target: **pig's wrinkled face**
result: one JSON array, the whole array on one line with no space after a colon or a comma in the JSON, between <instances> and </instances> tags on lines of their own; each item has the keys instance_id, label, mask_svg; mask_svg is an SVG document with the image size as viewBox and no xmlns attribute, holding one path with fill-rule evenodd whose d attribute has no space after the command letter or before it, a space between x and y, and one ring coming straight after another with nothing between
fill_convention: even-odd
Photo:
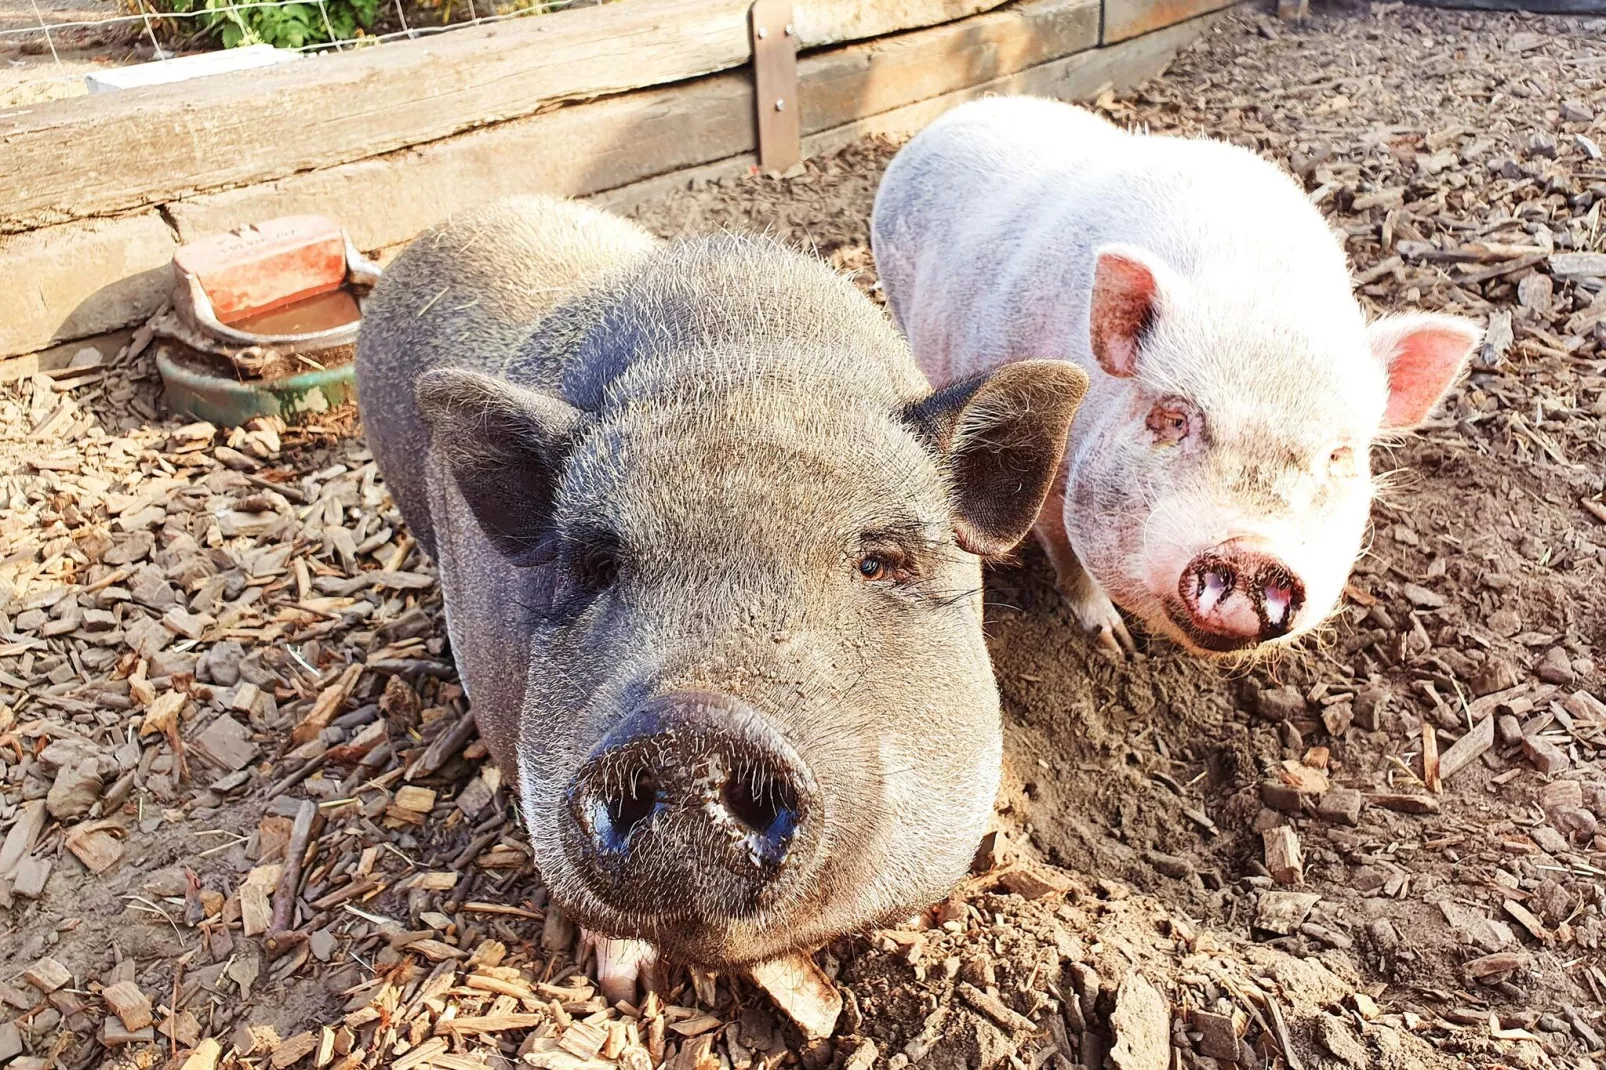
<instances>
[{"instance_id":1,"label":"pig's wrinkled face","mask_svg":"<svg viewBox=\"0 0 1606 1070\"><path fill-rule=\"evenodd\" d=\"M1030 532L1053 481L1088 376L1065 361L1022 361L932 392L883 314L825 265L764 242L729 236L667 247L545 321L527 357L493 374L447 364L420 375L414 398L427 425L437 525L452 524L455 556L475 559L456 581L499 586L493 597L459 600L499 619L480 633L449 620L453 640L506 641L500 658L453 654L481 667L470 698L484 722L517 727L486 734L504 771L514 772L531 847L554 904L597 937L648 942L669 959L732 967L819 945L845 932L904 917L941 897L965 872L992 810L1002 761L998 700L983 635L980 556L1008 551ZM598 945L600 973L638 953ZM559 365L562 382L527 370Z\"/></svg>"},{"instance_id":2,"label":"pig's wrinkled face","mask_svg":"<svg viewBox=\"0 0 1606 1070\"><path fill-rule=\"evenodd\" d=\"M1161 381L1127 380L1097 426L1085 429L1071 462L1065 519L1077 555L1114 601L1195 651L1226 651L1299 635L1319 623L1335 606L1364 535L1373 490L1368 452L1382 408L1380 378L1371 398L1338 384L1288 397L1220 396L1214 391Z\"/></svg>"},{"instance_id":3,"label":"pig's wrinkled face","mask_svg":"<svg viewBox=\"0 0 1606 1070\"><path fill-rule=\"evenodd\" d=\"M533 615L540 654L530 667L521 781L538 864L556 897L592 930L647 939L671 955L701 961L748 960L922 906L963 873L996 793L1000 751L997 707L980 634L977 560L953 545L940 471L914 437L885 411L778 412L740 391L718 407L643 408L618 414L587 433L571 460L558 500L559 559L552 565L552 600ZM695 745L663 762L698 783L666 786L648 754L600 773L632 783L593 793L576 777L638 711L672 707L643 730L650 736L683 695L716 696L741 714L752 743Z\"/></svg>"},{"instance_id":4,"label":"pig's wrinkled face","mask_svg":"<svg viewBox=\"0 0 1606 1070\"><path fill-rule=\"evenodd\" d=\"M556 902L592 932L649 941L673 959L736 965L818 944L848 930L906 916L941 896L966 870L996 798L1001 752L998 702L982 634L979 559L955 545L954 474L897 398L777 382L774 371L720 378L719 367L743 362L711 354L697 361L710 370L691 398L652 382L652 368L615 383L613 400L575 429L553 495L548 560L519 569L532 641L518 754L520 791L536 862ZM1057 453L1045 454L1035 500L1019 508L1019 539L1042 503Z\"/></svg>"},{"instance_id":5,"label":"pig's wrinkled face","mask_svg":"<svg viewBox=\"0 0 1606 1070\"><path fill-rule=\"evenodd\" d=\"M1103 254L1090 327L1103 374L1090 388L1097 400L1082 411L1069 464L1064 522L1078 558L1116 603L1195 652L1227 652L1298 637L1333 613L1364 540L1374 490L1370 450L1381 434L1420 422L1459 373L1478 333L1468 324L1445 317L1401 317L1365 327L1358 309L1330 317L1293 316L1237 296L1238 315L1224 322L1222 294L1202 294L1135 250Z\"/></svg>"}]
</instances>

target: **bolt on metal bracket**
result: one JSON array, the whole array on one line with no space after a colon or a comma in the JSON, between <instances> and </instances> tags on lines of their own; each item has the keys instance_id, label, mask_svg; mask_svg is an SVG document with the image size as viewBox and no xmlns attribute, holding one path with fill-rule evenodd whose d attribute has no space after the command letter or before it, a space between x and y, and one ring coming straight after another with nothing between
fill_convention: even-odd
<instances>
[{"instance_id":1,"label":"bolt on metal bracket","mask_svg":"<svg viewBox=\"0 0 1606 1070\"><path fill-rule=\"evenodd\" d=\"M749 32L754 74L759 165L765 171L784 172L801 160L801 130L797 72L797 39L790 0L755 0L749 10Z\"/></svg>"}]
</instances>

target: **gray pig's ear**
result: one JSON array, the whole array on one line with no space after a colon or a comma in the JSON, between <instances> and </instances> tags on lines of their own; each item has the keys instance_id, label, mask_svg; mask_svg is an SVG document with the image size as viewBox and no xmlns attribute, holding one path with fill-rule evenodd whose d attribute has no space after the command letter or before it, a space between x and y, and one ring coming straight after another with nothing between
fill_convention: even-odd
<instances>
[{"instance_id":1,"label":"gray pig's ear","mask_svg":"<svg viewBox=\"0 0 1606 1070\"><path fill-rule=\"evenodd\" d=\"M1088 387L1088 378L1077 366L1066 361L1028 360L1004 365L995 370L948 386L909 408L907 417L946 458L951 482L957 542L967 551L981 555L999 554L1011 549L1031 530L1058 471L1065 449L1070 422Z\"/></svg>"},{"instance_id":2,"label":"gray pig's ear","mask_svg":"<svg viewBox=\"0 0 1606 1070\"><path fill-rule=\"evenodd\" d=\"M432 445L449 468L463 496L495 548L519 564L535 564L550 556L552 514L557 484L582 412L560 399L461 368L437 368L419 378L415 395L420 412L431 429Z\"/></svg>"}]
</instances>

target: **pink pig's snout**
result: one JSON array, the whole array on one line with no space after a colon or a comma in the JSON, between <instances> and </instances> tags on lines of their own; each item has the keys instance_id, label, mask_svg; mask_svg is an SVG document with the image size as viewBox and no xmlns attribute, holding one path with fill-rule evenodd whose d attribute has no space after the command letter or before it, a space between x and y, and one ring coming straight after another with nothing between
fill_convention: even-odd
<instances>
[{"instance_id":1,"label":"pink pig's snout","mask_svg":"<svg viewBox=\"0 0 1606 1070\"><path fill-rule=\"evenodd\" d=\"M1284 562L1269 552L1261 539L1243 538L1223 542L1193 557L1180 573L1177 589L1180 605L1172 607L1171 617L1193 642L1205 650L1223 652L1241 649L1288 634L1305 600L1304 584Z\"/></svg>"}]
</instances>

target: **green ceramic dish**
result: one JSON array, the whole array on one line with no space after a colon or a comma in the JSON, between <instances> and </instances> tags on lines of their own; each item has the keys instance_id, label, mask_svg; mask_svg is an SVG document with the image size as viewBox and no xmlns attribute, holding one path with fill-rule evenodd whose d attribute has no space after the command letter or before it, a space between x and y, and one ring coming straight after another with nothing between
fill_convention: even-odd
<instances>
[{"instance_id":1,"label":"green ceramic dish","mask_svg":"<svg viewBox=\"0 0 1606 1070\"><path fill-rule=\"evenodd\" d=\"M180 361L164 346L157 353L156 364L165 384L167 403L175 411L220 427L238 426L255 417L276 416L291 424L305 422L331 409L355 400L355 365L349 360L335 366L274 379L244 381L225 377L204 368L201 361Z\"/></svg>"}]
</instances>

